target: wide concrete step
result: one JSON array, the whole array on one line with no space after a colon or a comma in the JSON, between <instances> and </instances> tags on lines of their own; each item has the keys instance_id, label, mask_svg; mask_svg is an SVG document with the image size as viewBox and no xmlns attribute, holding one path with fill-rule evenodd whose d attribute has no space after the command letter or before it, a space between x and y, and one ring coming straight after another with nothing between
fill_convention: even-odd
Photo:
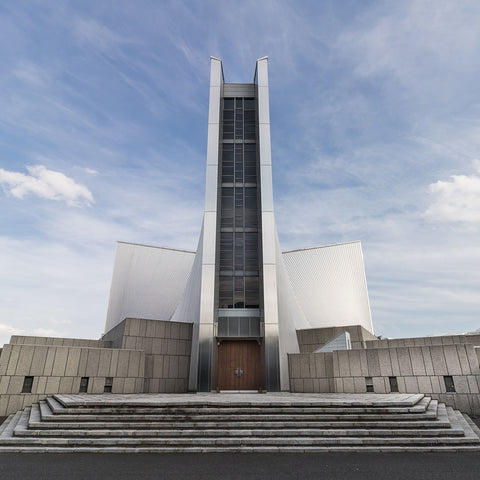
<instances>
[{"instance_id":1,"label":"wide concrete step","mask_svg":"<svg viewBox=\"0 0 480 480\"><path fill-rule=\"evenodd\" d=\"M71 446L98 446L102 447L115 445L128 446L181 446L204 446L284 446L298 446L357 445L462 445L470 444L480 446L480 442L476 439L465 437L410 437L406 438L392 437L305 437L257 437L247 436L237 437L193 438L189 437L173 438L160 438L156 437L148 438L125 437L111 438L69 438L59 437L53 438L19 437L14 436L9 438L0 438L0 445L26 445Z\"/></svg>"},{"instance_id":2,"label":"wide concrete step","mask_svg":"<svg viewBox=\"0 0 480 480\"><path fill-rule=\"evenodd\" d=\"M276 430L268 429L221 429L201 430L197 429L171 430L93 430L89 429L75 430L35 430L30 428L15 430L15 436L45 437L90 437L94 438L105 437L145 437L220 437L224 436L235 437L249 436L264 437L336 437L351 436L362 437L366 436L379 437L416 437L464 436L464 432L461 428L431 429L334 429L316 429L312 428L296 429L280 429Z\"/></svg>"},{"instance_id":3,"label":"wide concrete step","mask_svg":"<svg viewBox=\"0 0 480 480\"><path fill-rule=\"evenodd\" d=\"M265 401L265 406L256 401L234 408L223 400L217 405L202 407L184 402L172 402L169 396L164 406L161 398L153 402L150 397L140 398L142 405L120 404L126 398L107 397L103 406L91 405L88 398L69 396L62 401L50 398L9 417L0 430L0 452L56 452L187 452L244 452L387 451L480 451L480 431L468 417L453 409L421 395L415 397L398 395L393 401L399 404L387 411L382 398L364 396L365 404L360 406L359 401L341 401L324 398L327 408L287 402L284 395L282 402ZM377 415L362 409L376 409ZM280 407L270 403L284 403ZM263 415L255 411L265 409ZM160 415L158 405L163 406Z\"/></svg>"},{"instance_id":4,"label":"wide concrete step","mask_svg":"<svg viewBox=\"0 0 480 480\"><path fill-rule=\"evenodd\" d=\"M152 407L147 407L126 405L114 407L108 406L84 407L66 407L53 397L48 397L45 401L52 413L56 415L107 415L111 414L124 415L131 414L144 415L174 414L183 415L197 413L204 415L219 414L246 414L253 415L276 414L320 414L324 413L333 414L337 413L368 414L388 414L425 413L431 401L431 397L424 397L416 405L410 406L385 407L379 406L324 406L308 407L293 405L280 407L264 406L258 406L236 407L223 404L214 406L210 405L195 406L189 405L177 405L173 404L165 406L159 405Z\"/></svg>"},{"instance_id":5,"label":"wide concrete step","mask_svg":"<svg viewBox=\"0 0 480 480\"><path fill-rule=\"evenodd\" d=\"M191 395L185 394L117 394L113 395L97 394L58 394L53 396L57 401L66 407L110 407L127 405L131 407L184 406L195 406L199 407L212 406L224 406L237 408L254 406L269 407L302 406L309 407L414 407L426 396L423 394L299 394L281 393L283 394L242 394L238 395L232 394L195 394Z\"/></svg>"},{"instance_id":6,"label":"wide concrete step","mask_svg":"<svg viewBox=\"0 0 480 480\"><path fill-rule=\"evenodd\" d=\"M42 421L65 422L75 421L114 422L136 422L148 420L152 422L159 421L202 421L207 420L212 422L237 421L281 421L353 421L392 420L425 420L437 418L437 401L430 402L426 411L415 413L379 413L375 414L369 413L350 413L347 409L336 413L297 413L289 411L272 414L267 411L262 414L258 413L239 413L235 411L221 414L203 411L197 408L183 413L175 413L165 412L160 414L156 413L146 414L142 412L128 413L113 413L105 414L101 413L91 414L82 411L65 414L61 413L54 413L47 402L41 401L40 406Z\"/></svg>"}]
</instances>

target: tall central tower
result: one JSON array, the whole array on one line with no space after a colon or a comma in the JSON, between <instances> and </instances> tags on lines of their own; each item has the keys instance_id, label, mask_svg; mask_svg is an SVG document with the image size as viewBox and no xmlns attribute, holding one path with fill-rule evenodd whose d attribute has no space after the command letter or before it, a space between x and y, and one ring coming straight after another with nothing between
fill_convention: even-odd
<instances>
[{"instance_id":1,"label":"tall central tower","mask_svg":"<svg viewBox=\"0 0 480 480\"><path fill-rule=\"evenodd\" d=\"M201 245L202 255L197 390L208 391L213 389L232 390L266 389L272 391L280 390L279 337L276 275L276 235L273 210L267 56L257 60L253 84L225 84L221 60L211 57L211 66L207 158L206 205Z\"/></svg>"}]
</instances>

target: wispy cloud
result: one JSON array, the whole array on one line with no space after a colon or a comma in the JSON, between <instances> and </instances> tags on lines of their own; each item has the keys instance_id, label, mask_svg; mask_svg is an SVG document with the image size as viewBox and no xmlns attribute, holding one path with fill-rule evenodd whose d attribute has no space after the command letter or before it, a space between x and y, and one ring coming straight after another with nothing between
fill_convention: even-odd
<instances>
[{"instance_id":1,"label":"wispy cloud","mask_svg":"<svg viewBox=\"0 0 480 480\"><path fill-rule=\"evenodd\" d=\"M447 222L454 223L458 222L473 225L480 225L480 162L477 160L475 164L478 174L464 175L452 175L450 181L446 181L440 180L430 185L429 191L434 200L425 213L428 220L439 222Z\"/></svg>"},{"instance_id":2,"label":"wispy cloud","mask_svg":"<svg viewBox=\"0 0 480 480\"><path fill-rule=\"evenodd\" d=\"M0 169L0 183L6 191L15 197L21 199L27 195L32 194L45 199L65 202L70 206L91 206L94 202L93 196L86 186L76 183L74 180L60 172L49 170L42 165L26 167L31 175Z\"/></svg>"}]
</instances>

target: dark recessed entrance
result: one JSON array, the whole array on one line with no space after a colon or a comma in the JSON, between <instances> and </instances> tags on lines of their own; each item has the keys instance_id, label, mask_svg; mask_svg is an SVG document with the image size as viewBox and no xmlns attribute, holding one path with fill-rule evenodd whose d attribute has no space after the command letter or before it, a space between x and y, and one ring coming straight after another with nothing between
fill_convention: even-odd
<instances>
[{"instance_id":1,"label":"dark recessed entrance","mask_svg":"<svg viewBox=\"0 0 480 480\"><path fill-rule=\"evenodd\" d=\"M262 382L261 347L256 340L234 340L230 341L222 341L218 347L218 388L221 390L258 390L263 388Z\"/></svg>"}]
</instances>

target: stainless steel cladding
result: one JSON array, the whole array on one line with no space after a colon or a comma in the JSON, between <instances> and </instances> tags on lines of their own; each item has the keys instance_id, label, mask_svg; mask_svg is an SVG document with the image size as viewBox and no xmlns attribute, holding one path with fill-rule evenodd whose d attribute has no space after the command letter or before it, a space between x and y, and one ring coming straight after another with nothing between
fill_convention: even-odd
<instances>
[{"instance_id":1,"label":"stainless steel cladding","mask_svg":"<svg viewBox=\"0 0 480 480\"><path fill-rule=\"evenodd\" d=\"M127 317L166 320L171 318L184 292L194 260L195 253L186 251L147 246L122 242L118 242L112 279L108 309L105 326L105 332L109 331Z\"/></svg>"},{"instance_id":2,"label":"stainless steel cladding","mask_svg":"<svg viewBox=\"0 0 480 480\"><path fill-rule=\"evenodd\" d=\"M342 244L284 252L283 256L289 277L298 302L312 328L337 326L360 325L372 333L373 329L365 273L361 243L359 241Z\"/></svg>"}]
</instances>

